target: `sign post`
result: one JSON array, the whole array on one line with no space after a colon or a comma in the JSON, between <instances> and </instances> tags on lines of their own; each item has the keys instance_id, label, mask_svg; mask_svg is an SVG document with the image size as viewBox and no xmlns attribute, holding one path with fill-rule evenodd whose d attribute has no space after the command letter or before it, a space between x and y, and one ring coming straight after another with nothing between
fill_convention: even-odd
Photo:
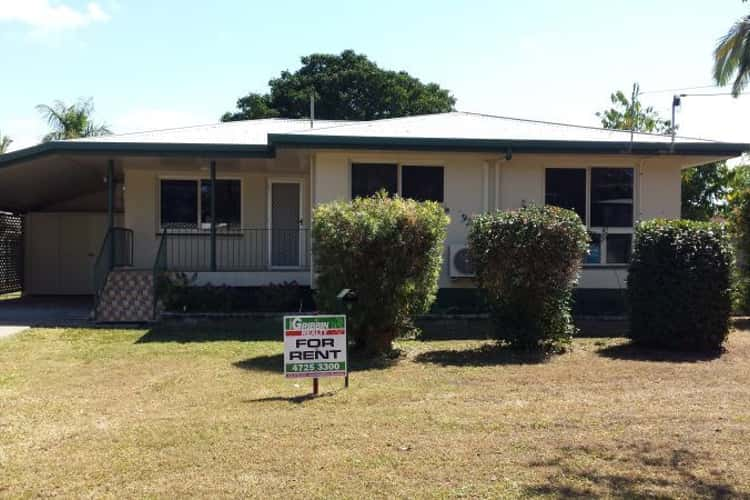
<instances>
[{"instance_id":1,"label":"sign post","mask_svg":"<svg viewBox=\"0 0 750 500\"><path fill-rule=\"evenodd\" d=\"M342 376L346 377L345 384L348 388L347 342L346 331L346 315L309 315L307 316L287 316L283 317L284 329L284 373L286 378L313 378L313 394L318 394L318 378L323 377Z\"/></svg>"}]
</instances>

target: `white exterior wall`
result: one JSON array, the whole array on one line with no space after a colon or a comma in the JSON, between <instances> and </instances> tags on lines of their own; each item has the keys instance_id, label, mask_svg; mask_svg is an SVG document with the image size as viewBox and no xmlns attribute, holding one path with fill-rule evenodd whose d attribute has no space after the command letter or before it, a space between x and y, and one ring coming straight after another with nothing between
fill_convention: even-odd
<instances>
[{"instance_id":1,"label":"white exterior wall","mask_svg":"<svg viewBox=\"0 0 750 500\"><path fill-rule=\"evenodd\" d=\"M313 205L334 200L349 200L351 187L350 164L360 162L439 165L445 167L445 205L451 218L447 239L443 270L439 286L452 288L473 286L471 280L449 278L448 250L451 244L463 244L466 240L467 227L464 218L487 210L519 208L525 204L544 204L544 172L547 167L632 167L636 169L634 192L635 219L666 218L679 218L681 205L680 192L680 172L683 167L703 164L715 159L660 156L648 157L589 155L514 155L509 161L502 157L476 154L394 152L321 152L314 155ZM583 288L625 288L627 274L624 266L602 266L597 268L589 266L583 270L579 286Z\"/></svg>"},{"instance_id":2,"label":"white exterior wall","mask_svg":"<svg viewBox=\"0 0 750 500\"><path fill-rule=\"evenodd\" d=\"M134 231L134 267L148 269L153 267L160 240L160 180L166 178L205 179L209 177L208 161L187 161L183 164L173 159L163 162L158 159L135 159L123 162L125 183L124 200L124 226ZM242 228L268 228L268 185L270 180L283 180L292 179L301 181L303 225L310 226L310 187L309 164L301 164L294 158L285 157L277 160L256 160L225 162L217 161L217 178L237 179L241 181L242 199ZM285 271L262 272L201 272L197 274L196 284L211 283L217 285L225 284L233 286L258 286L287 281L296 281L301 284L309 284L310 275L308 271ZM221 236L216 243L219 259L222 251ZM203 248L208 249L208 243Z\"/></svg>"},{"instance_id":3,"label":"white exterior wall","mask_svg":"<svg viewBox=\"0 0 750 500\"><path fill-rule=\"evenodd\" d=\"M447 229L446 250L440 281L440 287L467 287L472 285L470 280L451 280L449 276L448 261L448 250L451 244L463 244L466 240L467 228L465 218L485 210L490 204L490 168L486 158L478 155L421 153L335 153L316 153L314 161L314 183L313 187L314 205L336 200L351 200L351 163L392 163L414 165L431 165L444 167L444 182L445 190L444 203L451 220Z\"/></svg>"},{"instance_id":4,"label":"white exterior wall","mask_svg":"<svg viewBox=\"0 0 750 500\"><path fill-rule=\"evenodd\" d=\"M454 288L473 286L471 279L451 279L449 273L449 249L451 244L465 244L467 229L465 218L487 210L519 208L525 204L544 202L544 169L550 167L607 167L628 166L636 169L635 192L635 215L638 220L658 217L677 218L680 214L680 168L710 162L713 158L605 156L585 155L514 155L510 161L497 155L463 153L330 151L289 153L281 150L276 159L236 161L231 164L218 162L217 176L242 179L243 227L265 227L268 221L267 184L269 179L298 178L303 180L303 218L306 226L310 223L312 205L335 200L349 200L351 196L351 162L436 165L445 167L445 206L451 218L446 243L440 286ZM133 159L123 161L125 181L124 200L124 226L134 230L135 266L145 268L152 267L158 244L159 220L159 179L173 177L207 178L206 161L195 159L181 164L179 160ZM288 279L307 285L313 281L314 269L309 272L271 272L267 273L237 272L199 273L197 282L243 286L261 285ZM586 267L579 286L586 288L621 288L625 286L626 274L624 267L605 266L598 268Z\"/></svg>"}]
</instances>

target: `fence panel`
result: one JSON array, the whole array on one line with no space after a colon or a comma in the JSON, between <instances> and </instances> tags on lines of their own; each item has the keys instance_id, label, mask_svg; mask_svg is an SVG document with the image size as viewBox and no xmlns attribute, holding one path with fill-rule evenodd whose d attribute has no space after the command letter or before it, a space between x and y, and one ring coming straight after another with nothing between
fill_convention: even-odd
<instances>
[{"instance_id":1,"label":"fence panel","mask_svg":"<svg viewBox=\"0 0 750 500\"><path fill-rule=\"evenodd\" d=\"M0 212L0 294L22 291L23 286L23 216Z\"/></svg>"}]
</instances>

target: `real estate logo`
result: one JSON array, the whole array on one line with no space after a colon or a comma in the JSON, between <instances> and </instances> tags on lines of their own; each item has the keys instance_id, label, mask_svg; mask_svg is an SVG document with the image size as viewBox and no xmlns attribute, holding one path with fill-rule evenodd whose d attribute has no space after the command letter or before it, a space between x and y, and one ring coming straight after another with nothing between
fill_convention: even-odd
<instances>
[{"instance_id":1,"label":"real estate logo","mask_svg":"<svg viewBox=\"0 0 750 500\"><path fill-rule=\"evenodd\" d=\"M284 373L287 378L315 378L347 375L347 359L346 316L340 315L328 316L284 316Z\"/></svg>"}]
</instances>

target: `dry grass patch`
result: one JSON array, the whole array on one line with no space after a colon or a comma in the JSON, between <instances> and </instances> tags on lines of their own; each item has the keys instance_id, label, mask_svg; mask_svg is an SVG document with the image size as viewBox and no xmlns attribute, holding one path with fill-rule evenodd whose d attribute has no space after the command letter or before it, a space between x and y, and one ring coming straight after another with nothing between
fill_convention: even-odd
<instances>
[{"instance_id":1,"label":"dry grass patch","mask_svg":"<svg viewBox=\"0 0 750 500\"><path fill-rule=\"evenodd\" d=\"M743 331L732 333L727 352L720 359L683 358L625 348L623 339L576 339L572 352L541 363L475 341L399 342L402 357L394 362L359 364L346 391L340 379L322 380L323 397L307 399L310 383L282 379L280 342L262 339L267 327L251 332L234 325L211 330L199 327L177 327L165 330L32 330L0 342L0 495L21 496L174 497L178 496L409 497L509 497L578 495L712 497L750 495L750 467L746 458L750 433L750 335Z\"/></svg>"}]
</instances>

